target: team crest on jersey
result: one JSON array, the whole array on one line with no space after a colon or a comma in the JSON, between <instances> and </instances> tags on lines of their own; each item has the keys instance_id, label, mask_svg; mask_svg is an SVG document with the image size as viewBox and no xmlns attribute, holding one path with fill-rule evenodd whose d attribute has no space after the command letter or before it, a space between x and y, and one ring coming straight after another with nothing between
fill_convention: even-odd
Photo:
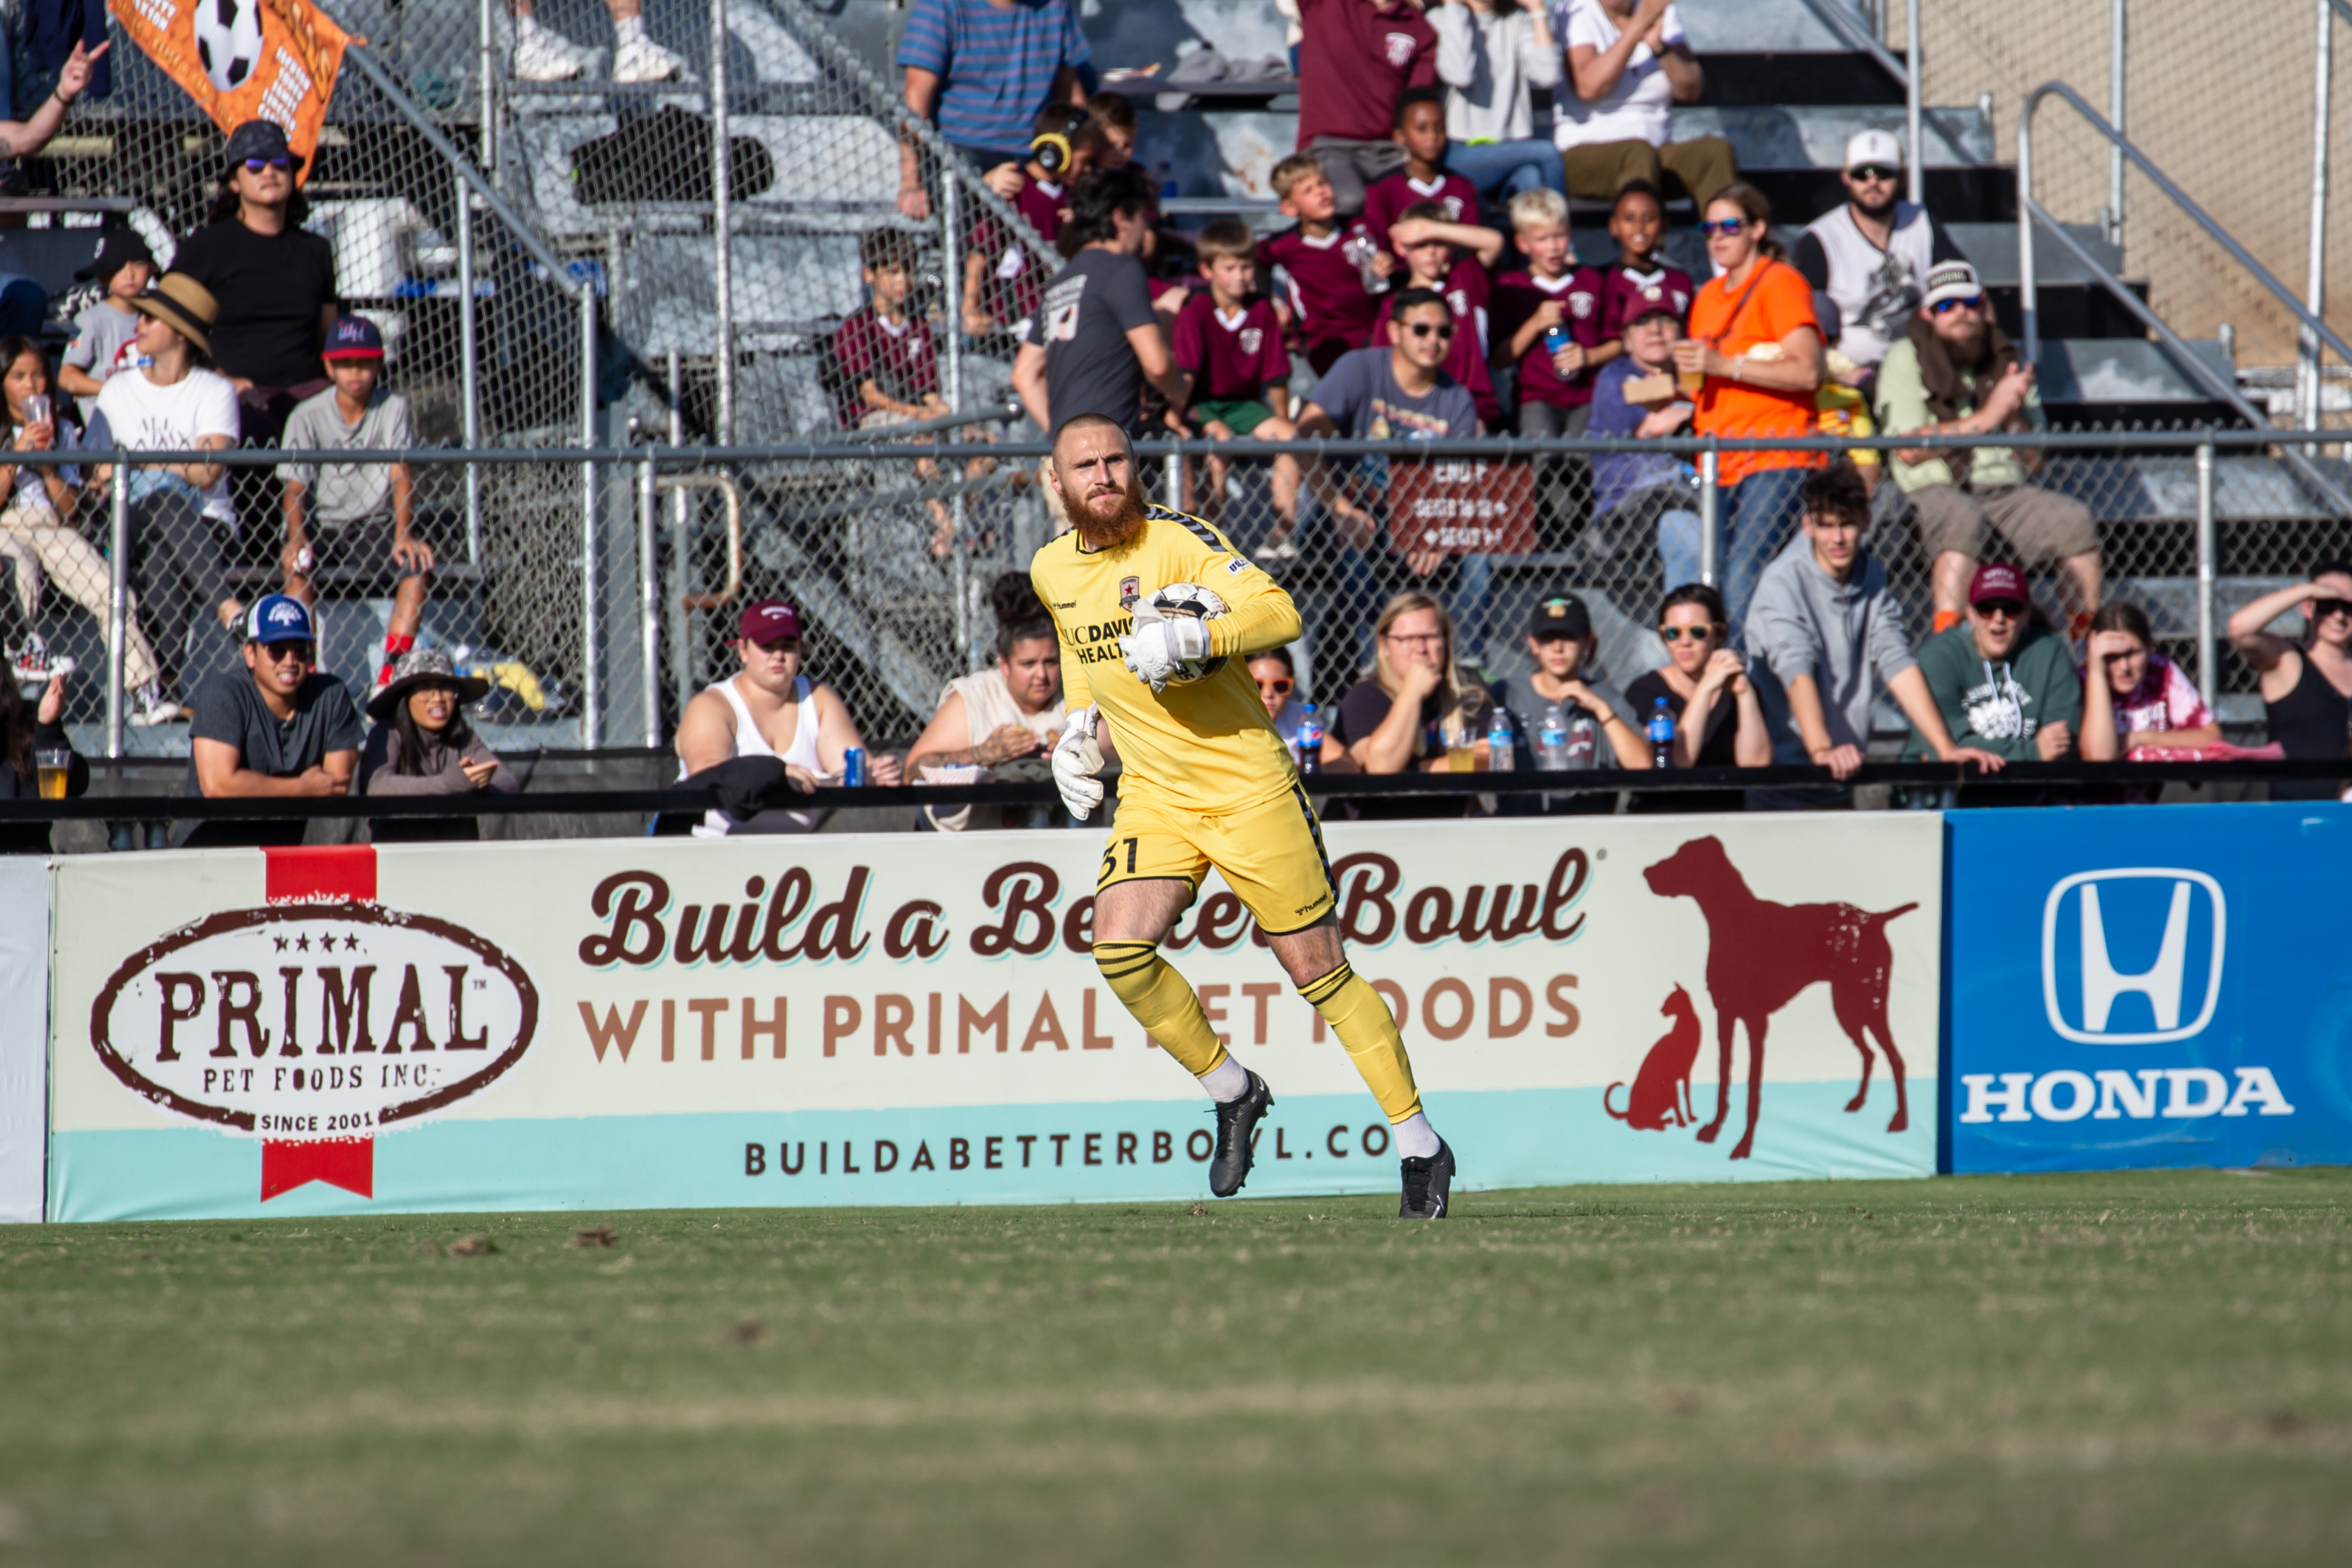
<instances>
[{"instance_id":1,"label":"team crest on jersey","mask_svg":"<svg viewBox=\"0 0 2352 1568\"><path fill-rule=\"evenodd\" d=\"M1238 345L1244 357L1253 357L1258 354L1265 340L1262 329L1252 327L1243 329L1238 335Z\"/></svg>"},{"instance_id":2,"label":"team crest on jersey","mask_svg":"<svg viewBox=\"0 0 2352 1568\"><path fill-rule=\"evenodd\" d=\"M1589 291L1577 290L1570 293L1569 299L1571 313L1579 321L1591 318L1595 306L1595 297Z\"/></svg>"},{"instance_id":3,"label":"team crest on jersey","mask_svg":"<svg viewBox=\"0 0 2352 1568\"><path fill-rule=\"evenodd\" d=\"M1451 312L1457 318L1465 317L1470 313L1465 289L1457 289L1447 292L1446 298Z\"/></svg>"},{"instance_id":4,"label":"team crest on jersey","mask_svg":"<svg viewBox=\"0 0 2352 1568\"><path fill-rule=\"evenodd\" d=\"M1139 596L1139 578L1133 576L1122 578L1119 587L1119 602L1122 609L1130 610Z\"/></svg>"},{"instance_id":5,"label":"team crest on jersey","mask_svg":"<svg viewBox=\"0 0 2352 1568\"><path fill-rule=\"evenodd\" d=\"M1388 33L1384 38L1386 55L1389 62L1393 68L1403 68L1411 59L1416 48L1416 40L1412 35L1398 33Z\"/></svg>"},{"instance_id":6,"label":"team crest on jersey","mask_svg":"<svg viewBox=\"0 0 2352 1568\"><path fill-rule=\"evenodd\" d=\"M1454 195L1447 195L1444 200L1444 204L1447 210L1449 221L1457 222L1461 220L1463 210L1463 203L1460 197Z\"/></svg>"}]
</instances>

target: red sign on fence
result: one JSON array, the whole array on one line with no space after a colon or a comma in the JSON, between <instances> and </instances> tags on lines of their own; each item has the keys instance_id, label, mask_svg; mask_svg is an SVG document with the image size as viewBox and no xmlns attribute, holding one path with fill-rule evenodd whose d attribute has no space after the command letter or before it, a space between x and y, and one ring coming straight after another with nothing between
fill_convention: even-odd
<instances>
[{"instance_id":1,"label":"red sign on fence","mask_svg":"<svg viewBox=\"0 0 2352 1568\"><path fill-rule=\"evenodd\" d=\"M1525 554L1539 549L1535 529L1533 470L1529 462L1465 458L1439 458L1391 463L1388 518L1391 546L1400 556L1424 552Z\"/></svg>"}]
</instances>

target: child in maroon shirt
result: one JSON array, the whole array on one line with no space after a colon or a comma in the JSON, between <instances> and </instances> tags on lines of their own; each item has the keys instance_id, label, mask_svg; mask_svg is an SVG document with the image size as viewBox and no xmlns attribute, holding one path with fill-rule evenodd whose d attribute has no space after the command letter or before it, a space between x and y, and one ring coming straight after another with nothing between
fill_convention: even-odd
<instances>
[{"instance_id":1,"label":"child in maroon shirt","mask_svg":"<svg viewBox=\"0 0 2352 1568\"><path fill-rule=\"evenodd\" d=\"M1658 192L1646 180L1631 182L1619 193L1607 226L1620 248L1619 256L1601 272L1601 329L1612 350L1595 362L1603 363L1622 351L1620 336L1626 322L1662 304L1679 319L1686 319L1696 286L1689 274L1669 265L1658 251L1665 220Z\"/></svg>"},{"instance_id":2,"label":"child in maroon shirt","mask_svg":"<svg viewBox=\"0 0 2352 1568\"><path fill-rule=\"evenodd\" d=\"M1366 346L1392 275L1402 270L1397 258L1358 221L1338 218L1333 188L1318 161L1303 152L1282 160L1272 171L1271 183L1284 213L1297 221L1297 228L1268 237L1260 251L1266 263L1281 266L1288 275L1290 304L1303 352L1319 376L1345 352ZM1381 284L1377 291L1368 286L1368 279Z\"/></svg>"},{"instance_id":3,"label":"child in maroon shirt","mask_svg":"<svg viewBox=\"0 0 2352 1568\"><path fill-rule=\"evenodd\" d=\"M1519 247L1528 259L1528 267L1504 275L1496 284L1494 333L1500 348L1495 357L1517 367L1517 434L1537 437L1583 434L1589 416L1601 334L1601 277L1578 265L1571 246L1567 203L1558 193L1540 189L1515 195L1508 207Z\"/></svg>"},{"instance_id":4,"label":"child in maroon shirt","mask_svg":"<svg viewBox=\"0 0 2352 1568\"><path fill-rule=\"evenodd\" d=\"M1408 89L1435 85L1437 37L1414 0L1298 0L1303 37L1300 47L1297 149L1317 153L1334 187L1338 212L1352 216L1362 212L1367 184L1392 172L1400 159L1389 137L1401 95Z\"/></svg>"},{"instance_id":5,"label":"child in maroon shirt","mask_svg":"<svg viewBox=\"0 0 2352 1568\"><path fill-rule=\"evenodd\" d=\"M1011 329L1035 311L1054 267L1040 260L997 219L983 213L969 230L962 290L963 330L973 337ZM1067 183L1091 166L1104 146L1103 131L1087 110L1058 103L1041 111L1035 121L1031 157L1021 166L1016 185L998 191L1049 246L1057 238L1066 209Z\"/></svg>"},{"instance_id":6,"label":"child in maroon shirt","mask_svg":"<svg viewBox=\"0 0 2352 1568\"><path fill-rule=\"evenodd\" d=\"M1195 238L1200 271L1210 287L1193 291L1177 314L1172 335L1173 361L1192 378L1185 419L1213 442L1241 437L1286 442L1296 434L1288 419L1290 364L1278 316L1271 303L1255 292L1257 246L1246 224L1228 217L1208 225ZM1294 459L1285 455L1275 461L1272 490L1279 522L1268 545L1284 544L1295 517L1299 472ZM1193 508L1204 518L1214 518L1224 496L1228 462L1213 452L1207 456L1207 488Z\"/></svg>"},{"instance_id":7,"label":"child in maroon shirt","mask_svg":"<svg viewBox=\"0 0 2352 1568\"><path fill-rule=\"evenodd\" d=\"M1442 370L1468 390L1486 430L1500 428L1501 412L1487 364L1489 286L1486 269L1501 256L1505 241L1498 230L1445 221L1444 206L1423 202L1404 210L1394 228L1396 248L1406 261L1408 278L1403 287L1427 287L1443 294L1454 317L1455 329ZM1384 315L1374 329L1373 346L1391 344L1391 322ZM1475 255L1458 256L1456 246L1470 249Z\"/></svg>"},{"instance_id":8,"label":"child in maroon shirt","mask_svg":"<svg viewBox=\"0 0 2352 1568\"><path fill-rule=\"evenodd\" d=\"M1441 204L1449 222L1475 224L1480 216L1479 193L1469 180L1446 169L1444 162L1448 139L1444 91L1433 87L1409 89L1400 101L1393 140L1405 149L1405 167L1371 184L1366 193L1362 218L1369 232L1381 243L1389 244L1389 231L1406 209L1424 201Z\"/></svg>"},{"instance_id":9,"label":"child in maroon shirt","mask_svg":"<svg viewBox=\"0 0 2352 1568\"><path fill-rule=\"evenodd\" d=\"M898 229L879 229L863 235L860 244L863 278L871 302L846 318L832 340L838 418L845 428L871 429L944 415L949 410L941 393L936 346L929 322L907 308L918 256L913 236ZM935 526L930 546L933 555L945 556L952 541L952 515L935 497L927 503ZM914 463L918 478L928 485L938 478L937 465L920 457Z\"/></svg>"}]
</instances>

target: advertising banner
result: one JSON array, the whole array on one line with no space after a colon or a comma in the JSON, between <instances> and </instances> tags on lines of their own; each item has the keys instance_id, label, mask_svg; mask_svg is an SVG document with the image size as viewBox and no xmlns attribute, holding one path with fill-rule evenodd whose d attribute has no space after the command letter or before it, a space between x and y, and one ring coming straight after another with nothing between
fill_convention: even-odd
<instances>
[{"instance_id":1,"label":"advertising banner","mask_svg":"<svg viewBox=\"0 0 2352 1568\"><path fill-rule=\"evenodd\" d=\"M226 131L251 119L268 120L284 128L292 149L306 161L297 178L307 178L340 69L348 36L331 17L306 0L109 0L109 8L129 37Z\"/></svg>"},{"instance_id":2,"label":"advertising banner","mask_svg":"<svg viewBox=\"0 0 2352 1568\"><path fill-rule=\"evenodd\" d=\"M1951 873L1950 1164L1958 1173L2352 1162L2352 953L2326 900L2352 864L2352 807L2284 804L1958 812L1948 817Z\"/></svg>"},{"instance_id":3,"label":"advertising banner","mask_svg":"<svg viewBox=\"0 0 2352 1568\"><path fill-rule=\"evenodd\" d=\"M79 857L58 868L51 1214L65 1218L452 1209L972 1202L1203 1197L1213 1125L1203 1093L1120 1009L1091 961L1089 919L1102 841L1091 831L584 841ZM1928 1174L1934 1166L1941 836L1932 816L1594 818L1331 826L1328 831L1353 961L1399 1016L1431 1118L1458 1151L1464 1185ZM1241 1059L1275 1087L1249 1195L1395 1190L1388 1125L1341 1050L1213 876L1166 947Z\"/></svg>"},{"instance_id":4,"label":"advertising banner","mask_svg":"<svg viewBox=\"0 0 2352 1568\"><path fill-rule=\"evenodd\" d=\"M0 1223L38 1222L43 1214L47 1093L47 1002L49 956L50 873L46 861L36 857L0 857L0 994L7 1002L0 1010Z\"/></svg>"}]
</instances>

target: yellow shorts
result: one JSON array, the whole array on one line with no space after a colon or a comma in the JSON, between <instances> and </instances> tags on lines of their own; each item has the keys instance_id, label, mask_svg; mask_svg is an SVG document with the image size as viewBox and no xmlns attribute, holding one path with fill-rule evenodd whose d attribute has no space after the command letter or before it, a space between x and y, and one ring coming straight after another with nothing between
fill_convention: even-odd
<instances>
[{"instance_id":1,"label":"yellow shorts","mask_svg":"<svg viewBox=\"0 0 2352 1568\"><path fill-rule=\"evenodd\" d=\"M1145 880L1182 880L1196 892L1213 865L1266 934L1281 936L1316 924L1336 906L1336 891L1318 819L1302 789L1294 784L1288 793L1231 813L1202 814L1172 808L1131 795L1121 797L1097 881L1097 894L1119 883Z\"/></svg>"}]
</instances>

